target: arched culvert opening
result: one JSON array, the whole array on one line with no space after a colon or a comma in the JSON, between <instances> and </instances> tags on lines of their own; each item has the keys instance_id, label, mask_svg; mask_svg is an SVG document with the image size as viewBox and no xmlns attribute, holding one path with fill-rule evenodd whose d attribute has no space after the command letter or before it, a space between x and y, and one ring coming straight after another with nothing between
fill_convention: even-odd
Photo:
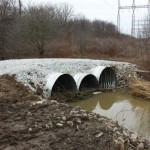
<instances>
[{"instance_id":1,"label":"arched culvert opening","mask_svg":"<svg viewBox=\"0 0 150 150\"><path fill-rule=\"evenodd\" d=\"M92 73L96 76L99 82L99 88L103 90L104 89L109 89L107 90L115 88L117 80L115 71L110 67L100 66L97 67L92 69Z\"/></svg>"},{"instance_id":2,"label":"arched culvert opening","mask_svg":"<svg viewBox=\"0 0 150 150\"><path fill-rule=\"evenodd\" d=\"M99 80L99 85L100 89L111 89L115 88L116 84L116 80L117 82L116 77L115 71L110 67L108 67L104 69L101 74Z\"/></svg>"},{"instance_id":3,"label":"arched culvert opening","mask_svg":"<svg viewBox=\"0 0 150 150\"><path fill-rule=\"evenodd\" d=\"M75 75L74 78L76 82L77 86L77 90L81 91L88 90L92 91L98 89L98 81L96 77L94 75L90 74L83 73L79 73Z\"/></svg>"},{"instance_id":4,"label":"arched culvert opening","mask_svg":"<svg viewBox=\"0 0 150 150\"><path fill-rule=\"evenodd\" d=\"M72 92L76 92L77 90L76 84L74 79L71 75L67 74L58 73L54 73L54 74L49 75L47 79L47 84L46 86L48 90L50 95L52 95L54 93L63 93L71 91Z\"/></svg>"}]
</instances>

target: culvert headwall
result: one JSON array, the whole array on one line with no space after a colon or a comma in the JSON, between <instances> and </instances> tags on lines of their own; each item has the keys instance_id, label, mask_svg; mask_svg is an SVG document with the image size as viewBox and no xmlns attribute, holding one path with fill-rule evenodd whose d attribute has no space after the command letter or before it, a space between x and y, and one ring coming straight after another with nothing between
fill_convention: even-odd
<instances>
[{"instance_id":1,"label":"culvert headwall","mask_svg":"<svg viewBox=\"0 0 150 150\"><path fill-rule=\"evenodd\" d=\"M99 66L97 67L96 67L91 70L92 74L96 76L96 77L99 82L99 88L102 89L111 89L115 88L117 80L115 71L111 67Z\"/></svg>"},{"instance_id":2,"label":"culvert headwall","mask_svg":"<svg viewBox=\"0 0 150 150\"><path fill-rule=\"evenodd\" d=\"M48 90L49 95L52 95L52 93L57 92L63 93L64 92L70 91L75 92L77 91L77 87L74 79L71 75L67 74L59 73L54 73L49 75L48 74L46 87Z\"/></svg>"},{"instance_id":3,"label":"culvert headwall","mask_svg":"<svg viewBox=\"0 0 150 150\"><path fill-rule=\"evenodd\" d=\"M85 90L86 89L90 90L94 89L98 89L98 81L96 77L92 74L86 73L77 73L74 77L74 78L76 82L78 92L79 91Z\"/></svg>"}]
</instances>

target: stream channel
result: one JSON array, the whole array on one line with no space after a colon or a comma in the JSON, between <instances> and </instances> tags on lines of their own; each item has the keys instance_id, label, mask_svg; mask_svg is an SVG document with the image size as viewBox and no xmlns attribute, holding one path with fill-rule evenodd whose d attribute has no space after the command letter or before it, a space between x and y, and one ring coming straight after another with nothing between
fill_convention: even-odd
<instances>
[{"instance_id":1,"label":"stream channel","mask_svg":"<svg viewBox=\"0 0 150 150\"><path fill-rule=\"evenodd\" d=\"M111 92L105 92L95 95L88 99L76 102L71 103L71 105L75 106L79 106L86 110L105 116L115 121L118 121L119 124L124 126L124 127L129 129L130 131L135 132L139 135L149 140L150 140L150 101L144 100L140 98L134 97L129 94L127 90L122 89L120 90L115 90Z\"/></svg>"}]
</instances>

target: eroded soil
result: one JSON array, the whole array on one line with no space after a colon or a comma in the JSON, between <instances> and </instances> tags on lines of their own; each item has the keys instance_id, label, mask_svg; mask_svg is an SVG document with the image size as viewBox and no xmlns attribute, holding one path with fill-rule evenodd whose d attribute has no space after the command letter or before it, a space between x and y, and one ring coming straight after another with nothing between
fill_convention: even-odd
<instances>
[{"instance_id":1,"label":"eroded soil","mask_svg":"<svg viewBox=\"0 0 150 150\"><path fill-rule=\"evenodd\" d=\"M6 75L0 77L0 149L3 150L68 150L66 149L73 150L132 150L136 149L142 143L145 149L149 149L150 145L146 140L131 137L132 133L122 128L112 121L106 118L86 111L80 108L75 108L67 104L62 103L52 100L44 100L30 91L25 87L21 84L17 82L14 78ZM34 103L38 101L39 105Z\"/></svg>"}]
</instances>

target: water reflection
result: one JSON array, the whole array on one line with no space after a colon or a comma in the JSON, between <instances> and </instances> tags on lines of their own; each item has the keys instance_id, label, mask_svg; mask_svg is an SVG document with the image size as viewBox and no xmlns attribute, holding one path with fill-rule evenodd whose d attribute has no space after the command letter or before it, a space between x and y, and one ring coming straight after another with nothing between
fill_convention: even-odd
<instances>
[{"instance_id":1,"label":"water reflection","mask_svg":"<svg viewBox=\"0 0 150 150\"><path fill-rule=\"evenodd\" d=\"M113 92L109 92L96 95L91 98L90 99L74 103L72 104L74 105L78 105L87 110L93 112L97 113L112 119L119 122L119 124L123 125L127 128L150 140L150 102L142 99L133 97L130 95L125 91L115 91Z\"/></svg>"}]
</instances>

